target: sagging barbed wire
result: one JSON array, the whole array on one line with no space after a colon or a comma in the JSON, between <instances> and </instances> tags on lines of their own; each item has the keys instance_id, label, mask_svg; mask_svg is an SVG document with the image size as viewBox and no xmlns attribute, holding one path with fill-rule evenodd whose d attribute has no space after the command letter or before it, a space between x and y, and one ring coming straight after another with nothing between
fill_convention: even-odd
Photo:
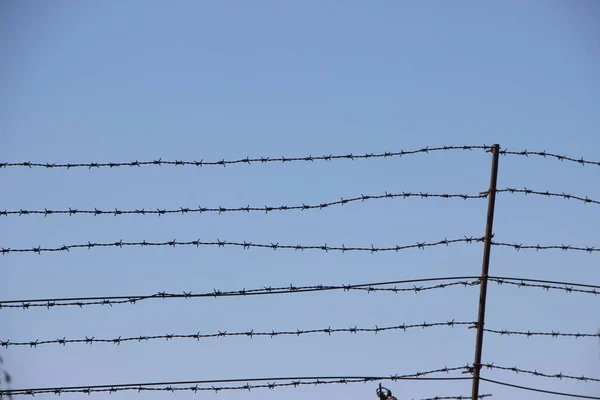
<instances>
[{"instance_id":1,"label":"sagging barbed wire","mask_svg":"<svg viewBox=\"0 0 600 400\"><path fill-rule=\"evenodd\" d=\"M204 242L200 240L186 241L178 241L175 239L171 241L159 242L151 242L146 240L139 242L125 242L122 240L110 243L100 243L74 244L51 248L42 248L41 246L29 248L15 249L2 247L1 251L3 255L11 253L28 253L57 252L70 251L70 249L86 248L90 249L98 247L159 247L194 246L198 247L202 246L223 247L240 247L244 249L255 248L261 248L275 250L283 249L292 250L312 250L346 252L368 252L372 253L381 252L396 252L409 249L426 249L424 248L461 243L483 242L483 237L468 237L466 236L462 238L452 239L445 239L434 242L419 242L409 245L396 245L392 247L358 247L346 247L343 243L341 246L317 245L283 245L278 242L267 244L260 244L249 242L231 242L218 240L210 242Z\"/></svg>"},{"instance_id":2,"label":"sagging barbed wire","mask_svg":"<svg viewBox=\"0 0 600 400\"><path fill-rule=\"evenodd\" d=\"M368 293L377 292L397 293L406 292L420 293L420 292L459 286L465 287L479 285L479 280L477 276L468 276L466 277L452 277L430 278L342 285L322 285L300 286L293 285L277 287L266 286L261 288L224 291L214 288L212 292L198 293L189 292L175 293L159 292L151 295L137 296L115 296L93 297L38 299L16 300L0 300L0 309L7 308L16 308L25 310L36 307L41 307L49 309L54 307L69 306L81 307L95 305L136 304L141 301L153 299L181 299L204 298L233 297L241 297L257 295L268 295L302 293L308 293L326 291L341 291L345 292L360 291ZM426 286L413 285L419 283L437 281L447 281L454 280L455 282ZM414 284L409 288L387 287L380 287L400 284Z\"/></svg>"},{"instance_id":3,"label":"sagging barbed wire","mask_svg":"<svg viewBox=\"0 0 600 400\"><path fill-rule=\"evenodd\" d=\"M451 368L446 367L427 371L400 375L396 374L387 376L338 376L280 377L207 380L185 381L157 382L103 385L35 388L23 389L1 390L0 396L48 394L60 395L66 393L81 393L86 394L106 392L111 393L123 391L135 391L139 393L149 391L162 391L166 392L189 391L195 393L199 391L217 392L232 390L272 389L282 387L294 387L339 384L365 383L381 381L389 381L393 382L405 380L442 381L450 381L471 380L471 377L454 377L450 376L438 377L430 377L429 375L454 372L465 370L469 366L459 366ZM245 385L223 386L228 383L245 383ZM464 396L460 396L456 398L470 398ZM254 382L266 382L258 384Z\"/></svg>"},{"instance_id":4,"label":"sagging barbed wire","mask_svg":"<svg viewBox=\"0 0 600 400\"><path fill-rule=\"evenodd\" d=\"M448 327L452 328L456 326L467 325L472 325L476 322L453 321L427 323L411 324L402 323L401 325L387 326L368 328L360 328L357 326L346 328L333 328L329 327L320 329L312 329L280 331L256 331L252 330L243 332L239 332L217 331L217 333L169 334L148 336L142 335L135 337L121 337L109 339L100 339L93 337L95 336L76 339L68 339L65 337L57 339L45 340L39 340L23 342L13 342L9 340L0 341L0 347L7 348L13 346L26 346L33 348L42 345L55 344L62 345L78 343L86 344L103 343L110 343L118 345L128 342L138 342L154 340L190 339L195 340L228 337L266 337L273 338L279 336L298 336L313 334L326 334L329 336L336 333L348 333L352 334L363 333L377 333L388 331L401 331L405 332L411 329L423 329L435 327Z\"/></svg>"},{"instance_id":5,"label":"sagging barbed wire","mask_svg":"<svg viewBox=\"0 0 600 400\"><path fill-rule=\"evenodd\" d=\"M360 196L332 201L313 204L270 206L259 207L255 206L235 207L226 207L222 206L212 207L180 207L176 209L159 208L153 209L117 209L111 210L94 208L89 210L75 208L61 209L50 209L46 208L37 210L28 209L10 210L0 210L0 216L6 216L15 215L19 216L38 215L48 216L53 215L91 215L95 216L104 215L112 216L129 215L155 215L159 216L173 214L190 214L215 213L219 214L235 212L265 212L290 211L321 210L333 206L342 205L355 202L363 202L369 200L403 198L401 199L415 198L426 199L431 198L454 199L484 199L488 197L488 192L482 192L478 194L460 194L417 192L390 193L386 192L384 194L372 195L361 194ZM526 189L507 188L496 191L500 193L521 194L563 198L576 200L588 204L600 204L600 201L570 194Z\"/></svg>"},{"instance_id":6,"label":"sagging barbed wire","mask_svg":"<svg viewBox=\"0 0 600 400\"><path fill-rule=\"evenodd\" d=\"M177 166L194 166L198 167L211 166L224 166L236 164L253 164L299 162L369 159L400 157L416 154L427 154L431 152L466 150L483 150L489 152L493 146L483 145L475 145L427 147L407 151L375 153L333 155L290 157L248 157L239 159L210 161L198 160L191 161L177 160L162 160L161 158L149 161L109 162L59 163L46 163L26 161L22 162L0 162L0 168L15 167L23 167L32 168L37 167L51 169L63 168L67 169L78 168L108 168L127 167L160 166L166 165ZM600 166L600 161L593 161L561 155L544 151L510 151L505 149L500 151L500 155L512 155L528 157L535 156L546 158L551 158L561 161L567 161L583 165L593 165Z\"/></svg>"}]
</instances>

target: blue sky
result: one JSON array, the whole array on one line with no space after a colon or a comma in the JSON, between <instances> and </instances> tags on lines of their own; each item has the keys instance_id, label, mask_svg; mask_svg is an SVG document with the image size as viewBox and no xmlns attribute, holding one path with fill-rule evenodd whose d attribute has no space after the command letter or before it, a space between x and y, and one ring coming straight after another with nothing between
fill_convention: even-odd
<instances>
[{"instance_id":1,"label":"blue sky","mask_svg":"<svg viewBox=\"0 0 600 400\"><path fill-rule=\"evenodd\" d=\"M397 151L429 146L497 143L510 150L544 150L597 161L600 93L599 3L593 1L499 2L177 2L166 5L154 1L46 3L6 1L0 7L0 144L2 162L100 162L162 159L205 160ZM0 209L121 209L315 204L365 194L419 192L475 194L487 190L491 157L482 151L455 151L388 159L217 167L161 167L59 170L12 168L0 169L4 191ZM371 334L261 338L222 338L210 340L11 348L1 353L14 379L13 388L296 375L391 375L462 365L473 360L475 331L457 327ZM160 292L231 290L269 286L358 283L481 273L482 244L458 244L452 246L374 254L222 248L97 249L45 254L10 254L2 257L1 299L144 294ZM14 248L117 241L217 240L382 247L484 234L487 200L411 199L376 200L311 211L153 216L2 216L1 246ZM437 290L426 293L326 293L238 298L150 301L133 306L1 311L0 339L23 340L228 331L262 331L401 324L476 319L479 287ZM598 246L597 228L600 218L597 205L544 197L498 194L495 232L497 241ZM595 296L490 285L487 320L489 328L594 333L600 327ZM596 339L523 338L486 335L483 360L501 365L599 378L600 346ZM502 156L498 187L525 187L600 199L599 168L534 157ZM492 250L491 274L598 284L598 253L516 251L497 247ZM375 398L375 384L219 393L226 399ZM470 394L470 382L401 382L386 384L399 399ZM484 370L485 377L552 390L598 396L599 384L562 381ZM541 399L545 396L482 383L482 392L501 398ZM135 393L117 393L109 398L133 398Z\"/></svg>"}]
</instances>

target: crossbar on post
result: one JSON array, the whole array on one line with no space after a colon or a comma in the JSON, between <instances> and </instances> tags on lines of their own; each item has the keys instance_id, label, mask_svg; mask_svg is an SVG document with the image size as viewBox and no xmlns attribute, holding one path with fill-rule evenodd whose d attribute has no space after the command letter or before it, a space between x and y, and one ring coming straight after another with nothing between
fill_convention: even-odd
<instances>
[{"instance_id":1,"label":"crossbar on post","mask_svg":"<svg viewBox=\"0 0 600 400\"><path fill-rule=\"evenodd\" d=\"M477 400L479 397L479 390L483 341L485 317L487 293L487 286L489 274L490 255L493 235L493 226L498 170L498 164L500 152L500 144L494 144L491 149L492 155L492 166L490 178L490 185L488 195L488 206L485 237L484 240L484 247L480 289L479 309L478 314L475 356L473 366L472 400Z\"/></svg>"}]
</instances>

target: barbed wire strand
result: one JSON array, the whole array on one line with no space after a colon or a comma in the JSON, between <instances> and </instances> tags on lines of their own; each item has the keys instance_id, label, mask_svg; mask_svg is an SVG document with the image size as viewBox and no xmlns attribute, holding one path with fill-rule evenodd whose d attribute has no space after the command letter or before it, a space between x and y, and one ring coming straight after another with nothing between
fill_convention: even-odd
<instances>
[{"instance_id":1,"label":"barbed wire strand","mask_svg":"<svg viewBox=\"0 0 600 400\"><path fill-rule=\"evenodd\" d=\"M529 370L523 369L516 367L507 367L495 365L494 363L486 363L481 366L491 370L492 369L508 371L513 372L518 374L520 373L527 374L539 377L559 379L559 380L566 379L579 381L584 382L600 382L600 379L596 378L589 377L583 376L575 376L561 373L552 374L542 373L535 370Z\"/></svg>"},{"instance_id":2,"label":"barbed wire strand","mask_svg":"<svg viewBox=\"0 0 600 400\"><path fill-rule=\"evenodd\" d=\"M368 159L399 157L416 154L423 154L433 152L459 150L468 150L479 149L488 150L492 147L484 145L482 146L456 146L426 147L419 149L406 151L402 150L398 152L368 153L361 155L348 154L340 155L305 156L301 157L257 157L253 158L247 157L242 159L213 161L196 160L192 161L175 160L167 161L160 159L149 161L117 162L111 162L99 163L95 162L83 163L66 163L60 164L54 163L18 162L10 163L8 162L0 163L0 168L13 167L25 167L64 168L68 169L75 168L84 167L89 169L106 167L110 168L121 167L138 167L151 165L156 166L168 165L181 166L195 166L199 167L208 166L224 166L235 164L279 163L294 162L309 162L320 161Z\"/></svg>"},{"instance_id":3,"label":"barbed wire strand","mask_svg":"<svg viewBox=\"0 0 600 400\"><path fill-rule=\"evenodd\" d=\"M442 381L471 380L471 377L432 377L426 376L438 373L447 373L465 369L465 367L457 367L451 368L445 367L440 369L401 375L377 376L335 376L303 377L282 377L260 378L181 381L120 384L38 388L1 390L0 395L31 395L48 393L58 395L71 392L90 394L96 392L140 391L148 391L157 390L174 392L179 391L213 391L218 392L222 390L248 390L256 388L295 387L310 385L364 383L379 381L398 381L405 380ZM245 383L245 386L213 386L227 383ZM267 382L266 384L254 385L249 382ZM212 385L203 387L199 385ZM188 387L180 387L185 385Z\"/></svg>"},{"instance_id":4,"label":"barbed wire strand","mask_svg":"<svg viewBox=\"0 0 600 400\"><path fill-rule=\"evenodd\" d=\"M423 199L432 198L455 199L482 199L487 198L489 192L481 192L477 194L461 194L414 192L388 193L387 190L384 194L374 195L365 195L349 198L342 198L338 201L324 202L316 204L306 204L290 206L285 205L279 206L250 207L249 205L244 207L205 207L201 206L195 207L180 207L176 209L157 208L153 209L125 209L103 210L98 208L82 210L76 208L60 209L50 209L46 208L38 210L29 209L9 210L0 210L0 216L57 215L91 215L95 216L102 215L110 215L114 216L125 215L156 215L160 216L169 214L214 213L221 214L235 212L262 212L266 213L280 211L300 211L321 209L356 202L362 202L370 200L402 198L419 198ZM588 204L600 204L600 201L570 194L526 189L507 188L498 190L497 193L521 194L563 198L568 200L572 199Z\"/></svg>"},{"instance_id":5,"label":"barbed wire strand","mask_svg":"<svg viewBox=\"0 0 600 400\"><path fill-rule=\"evenodd\" d=\"M30 248L15 249L2 247L2 254L30 252L39 254L43 252L56 252L69 251L70 249L104 247L150 247L169 246L173 247L178 246L210 246L223 247L227 246L240 247L245 249L254 248L262 248L276 250L280 249L301 250L312 250L348 252L352 251L359 252L385 252L400 251L408 249L424 249L424 248L457 243L463 243L482 242L485 238L465 237L452 240L446 239L435 242L417 242L416 244L388 247L346 247L342 243L341 247L322 245L280 245L279 242L267 244L258 244L250 242L232 242L222 241L218 239L213 242L205 242L198 240L183 242L179 242L175 240L163 242L150 242L146 241L138 242L125 242L121 241L110 243L93 243L64 245L60 247L50 248L42 248L41 246Z\"/></svg>"},{"instance_id":6,"label":"barbed wire strand","mask_svg":"<svg viewBox=\"0 0 600 400\"><path fill-rule=\"evenodd\" d=\"M111 216L139 214L140 215L154 215L200 213L216 213L220 214L230 212L263 212L267 213L275 211L311 210L328 208L328 207L356 202L363 202L368 200L402 198L419 198L423 199L430 198L459 199L482 199L487 197L487 191L476 195L464 194L433 193L415 192L389 193L385 191L385 194L375 195L366 195L362 194L356 197L343 199L343 196L339 201L326 202L310 205L305 204L292 206L283 205L279 206L249 207L251 206L231 208L220 206L211 208L199 206L195 208L185 207L181 207L177 209L150 209L120 210L115 208L115 210L102 210L95 208L92 210L81 210L73 208L69 208L66 210L55 210L44 208L44 210L9 210L0 211L0 216L16 215L20 216L31 215L67 215L71 216L76 215L113 215Z\"/></svg>"},{"instance_id":7,"label":"barbed wire strand","mask_svg":"<svg viewBox=\"0 0 600 400\"><path fill-rule=\"evenodd\" d=\"M497 193L521 194L562 198L568 200L572 199L588 204L600 204L600 201L591 199L586 196L584 197L573 195L573 194L544 191L538 191L526 188L520 189L513 188L497 189Z\"/></svg>"},{"instance_id":8,"label":"barbed wire strand","mask_svg":"<svg viewBox=\"0 0 600 400\"><path fill-rule=\"evenodd\" d=\"M377 333L387 331L405 331L409 329L421 328L421 329L444 326L449 327L464 325L473 325L475 322L458 322L453 320L445 322L424 323L408 325L404 323L401 325L380 327L376 325L374 328L358 328L357 326L348 328L332 328L300 330L261 332L256 332L253 330L242 332L237 332L217 331L217 333L210 333L202 334L199 332L192 334L171 334L147 336L142 335L135 337L121 337L110 339L97 339L94 337L86 337L83 339L66 339L66 338L51 340L39 340L23 342L0 341L0 347L7 348L11 346L27 346L34 348L40 345L55 344L63 345L74 343L83 343L87 344L100 343L111 343L119 345L124 342L157 340L162 339L168 340L175 339L194 339L196 340L223 337L268 337L272 338L278 336L298 336L318 333L319 334L346 333L356 334L357 333Z\"/></svg>"},{"instance_id":9,"label":"barbed wire strand","mask_svg":"<svg viewBox=\"0 0 600 400\"><path fill-rule=\"evenodd\" d=\"M362 291L367 293L376 292L410 292L417 293L457 286L474 286L480 283L479 276L462 276L460 277L449 277L429 278L343 285L319 285L299 286L293 285L277 287L265 286L261 288L224 291L214 288L212 292L199 293L189 292L176 293L160 292L148 295L108 296L86 297L53 298L11 300L0 300L0 310L4 308L12 308L25 310L37 307L49 308L67 306L81 307L96 305L106 305L110 306L122 304L136 304L141 301L153 299L182 299L230 297L303 293L308 293L326 291ZM489 276L489 280L500 285L508 284L519 288L539 288L547 291L556 290L568 293L576 292L596 295L600 294L600 285L593 285L569 282L550 281L512 277L501 277ZM446 281L455 280L456 282L425 286L415 286L408 288L389 287L381 288L382 286L439 281ZM594 288L590 290L577 288L577 286Z\"/></svg>"},{"instance_id":10,"label":"barbed wire strand","mask_svg":"<svg viewBox=\"0 0 600 400\"><path fill-rule=\"evenodd\" d=\"M600 248L597 248L593 246L588 246L584 247L580 246L564 245L565 244L557 245L528 245L516 243L512 243L500 242L493 241L491 245L505 247L509 247L513 248L518 251L523 249L546 250L578 251L588 252L589 253L600 252Z\"/></svg>"},{"instance_id":11,"label":"barbed wire strand","mask_svg":"<svg viewBox=\"0 0 600 400\"><path fill-rule=\"evenodd\" d=\"M518 385L513 384L494 380L482 377L478 378L483 381L495 384L514 388L522 390L531 391L541 393L551 394L553 395L570 397L577 398L589 399L600 400L600 397L591 396L575 394L560 392L546 390L535 388Z\"/></svg>"},{"instance_id":12,"label":"barbed wire strand","mask_svg":"<svg viewBox=\"0 0 600 400\"><path fill-rule=\"evenodd\" d=\"M135 304L140 301L151 299L168 299L181 298L185 299L196 298L209 298L283 294L316 292L325 291L363 291L368 293L375 292L412 292L416 293L455 286L470 286L479 285L478 276L468 276L466 277L451 277L416 279L383 282L342 285L326 285L296 286L292 284L288 286L276 287L267 286L257 289L248 289L225 291L215 289L211 292L199 293L188 292L176 293L159 292L151 295L135 296L114 296L92 297L58 298L15 300L0 300L0 308L11 308L28 309L32 307L41 307L50 308L60 306L76 306L80 307L94 305ZM381 286L438 281L446 281L454 279L458 282L446 283L430 286L414 286L410 288L397 288L396 286L388 288L381 288Z\"/></svg>"},{"instance_id":13,"label":"barbed wire strand","mask_svg":"<svg viewBox=\"0 0 600 400\"><path fill-rule=\"evenodd\" d=\"M545 158L553 158L560 161L567 161L577 163L582 166L589 165L593 165L600 166L600 161L591 161L580 158L578 159L566 156L548 152L544 151L526 151L528 150L520 151L510 151L505 149L500 151L500 154L505 155L513 155L529 157L530 156L537 156Z\"/></svg>"},{"instance_id":14,"label":"barbed wire strand","mask_svg":"<svg viewBox=\"0 0 600 400\"><path fill-rule=\"evenodd\" d=\"M348 154L340 155L305 156L301 157L263 157L253 158L247 157L242 159L213 161L201 161L166 160L158 159L150 161L115 162L59 163L43 163L27 161L23 162L6 162L0 163L0 168L15 167L39 167L51 169L60 168L70 169L84 167L90 169L94 168L137 167L152 165L157 166L169 165L178 166L194 166L198 167L209 166L224 166L235 164L253 164L298 162L330 161L343 159L348 160L399 157L415 154L426 154L433 152L463 150L483 150L487 152L491 151L492 146L484 145L465 145L457 146L426 147L414 150L394 152L368 153L361 155ZM577 163L583 166L588 165L595 165L600 166L600 161L590 161L582 158L578 159L544 151L510 151L506 149L499 152L503 155L534 156L556 159L560 161L567 161Z\"/></svg>"},{"instance_id":15,"label":"barbed wire strand","mask_svg":"<svg viewBox=\"0 0 600 400\"><path fill-rule=\"evenodd\" d=\"M577 292L580 293L584 293L596 295L600 294L600 285L593 285L577 283L553 281L548 281L522 278L498 277L490 276L487 280L495 282L499 285L507 284L515 286L520 288L524 287L533 288L539 288L547 291L552 290L556 290L563 291L567 293ZM579 289L574 286L594 288L592 289ZM535 283L525 283L527 282L537 282ZM563 286L556 286L561 285Z\"/></svg>"},{"instance_id":16,"label":"barbed wire strand","mask_svg":"<svg viewBox=\"0 0 600 400\"><path fill-rule=\"evenodd\" d=\"M589 333L562 333L557 331L543 332L520 331L498 330L484 328L485 332L508 336L513 335L530 337L539 336L544 336L557 338L558 337L563 337L586 338L591 337L600 338L600 332L595 334Z\"/></svg>"}]
</instances>

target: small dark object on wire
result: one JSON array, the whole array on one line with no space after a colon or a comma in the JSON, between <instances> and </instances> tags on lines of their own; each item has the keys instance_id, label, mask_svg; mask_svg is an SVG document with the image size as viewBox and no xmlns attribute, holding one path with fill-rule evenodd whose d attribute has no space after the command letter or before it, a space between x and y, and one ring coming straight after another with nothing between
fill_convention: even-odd
<instances>
[{"instance_id":1,"label":"small dark object on wire","mask_svg":"<svg viewBox=\"0 0 600 400\"><path fill-rule=\"evenodd\" d=\"M379 387L376 391L377 397L381 400L397 400L397 398L393 396L392 395L392 391L382 386L380 382Z\"/></svg>"}]
</instances>

